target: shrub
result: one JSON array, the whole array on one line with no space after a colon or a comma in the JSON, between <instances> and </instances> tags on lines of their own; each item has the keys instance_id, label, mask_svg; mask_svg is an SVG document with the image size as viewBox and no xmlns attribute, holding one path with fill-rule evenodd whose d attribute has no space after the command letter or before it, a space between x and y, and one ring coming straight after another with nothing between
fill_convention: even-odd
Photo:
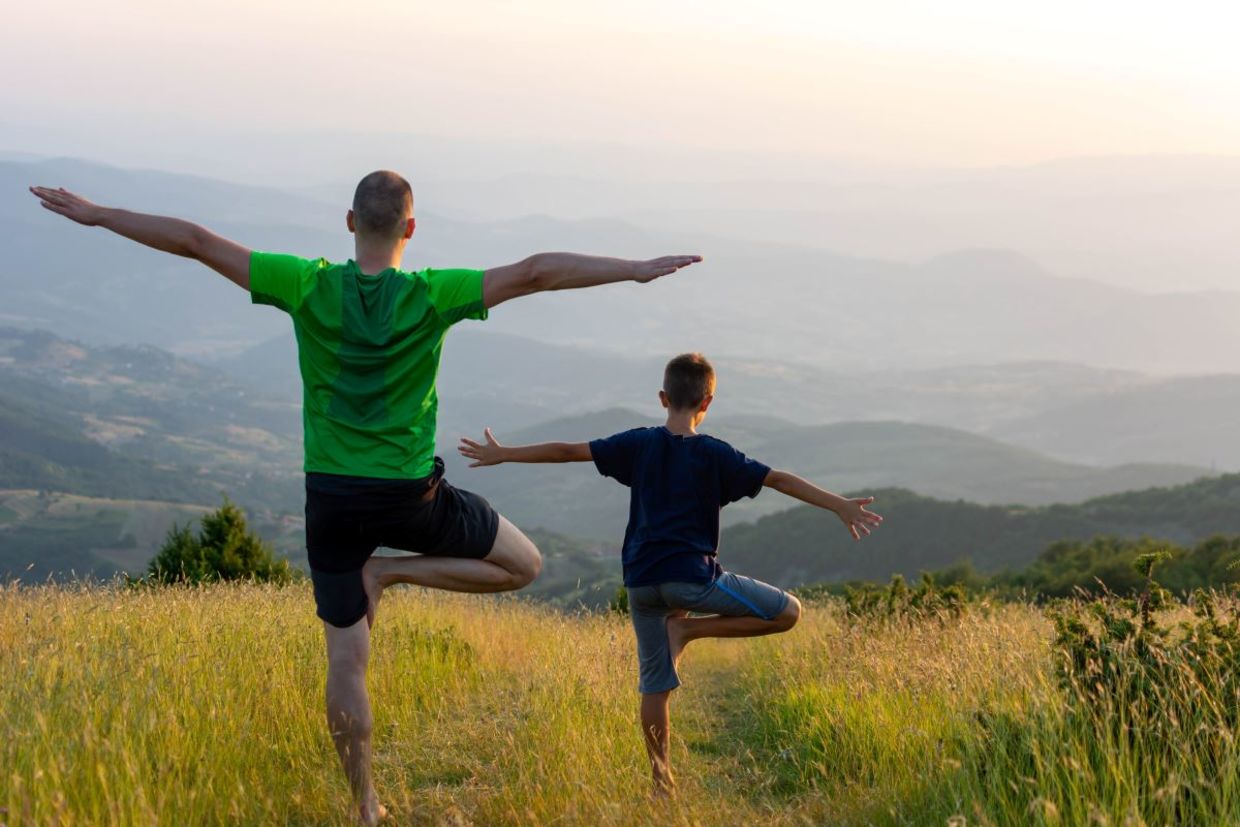
<instances>
[{"instance_id":1,"label":"shrub","mask_svg":"<svg viewBox=\"0 0 1240 827\"><path fill-rule=\"evenodd\" d=\"M968 601L968 595L964 586L958 583L943 587L939 586L931 574L923 573L917 586L911 590L901 574L894 575L887 586L865 585L846 588L844 594L846 612L851 619L872 619L895 620L918 619L930 617L943 618L959 618L965 613Z\"/></svg>"},{"instance_id":2,"label":"shrub","mask_svg":"<svg viewBox=\"0 0 1240 827\"><path fill-rule=\"evenodd\" d=\"M159 552L149 565L148 576L150 580L163 583L197 583L221 580L249 580L283 583L293 580L294 572L286 559L277 558L268 544L249 530L243 512L227 498L221 507L201 519L199 532L195 535L188 526L173 526Z\"/></svg>"}]
</instances>

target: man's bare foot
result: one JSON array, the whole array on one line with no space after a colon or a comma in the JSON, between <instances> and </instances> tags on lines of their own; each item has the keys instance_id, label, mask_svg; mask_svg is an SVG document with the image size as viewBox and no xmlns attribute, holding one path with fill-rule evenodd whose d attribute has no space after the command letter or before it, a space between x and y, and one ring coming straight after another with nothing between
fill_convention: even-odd
<instances>
[{"instance_id":1,"label":"man's bare foot","mask_svg":"<svg viewBox=\"0 0 1240 827\"><path fill-rule=\"evenodd\" d=\"M371 556L363 566L362 575L364 590L368 601L367 612L368 627L373 627L379 602L384 588L381 578L381 574L385 563L383 559Z\"/></svg>"},{"instance_id":2,"label":"man's bare foot","mask_svg":"<svg viewBox=\"0 0 1240 827\"><path fill-rule=\"evenodd\" d=\"M689 619L684 615L669 615L666 621L670 656L674 669L678 664L681 655L689 640L687 635Z\"/></svg>"},{"instance_id":3,"label":"man's bare foot","mask_svg":"<svg viewBox=\"0 0 1240 827\"><path fill-rule=\"evenodd\" d=\"M386 819L388 815L388 810L376 800L369 803L361 805L359 809L359 824L371 827Z\"/></svg>"}]
</instances>

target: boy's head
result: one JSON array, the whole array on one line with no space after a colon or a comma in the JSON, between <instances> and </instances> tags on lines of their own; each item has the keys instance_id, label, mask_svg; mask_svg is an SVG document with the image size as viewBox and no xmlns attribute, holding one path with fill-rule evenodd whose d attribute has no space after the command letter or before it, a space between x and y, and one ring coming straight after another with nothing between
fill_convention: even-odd
<instances>
[{"instance_id":1,"label":"boy's head","mask_svg":"<svg viewBox=\"0 0 1240 827\"><path fill-rule=\"evenodd\" d=\"M673 358L666 366L660 399L664 406L673 412L684 412L704 414L712 401L716 385L715 372L710 362L700 353L686 353Z\"/></svg>"},{"instance_id":2,"label":"boy's head","mask_svg":"<svg viewBox=\"0 0 1240 827\"><path fill-rule=\"evenodd\" d=\"M367 240L379 242L387 241L394 242L411 237L414 229L412 189L408 181L398 174L386 169L367 174L357 185L351 209L348 214L347 221L350 231Z\"/></svg>"}]
</instances>

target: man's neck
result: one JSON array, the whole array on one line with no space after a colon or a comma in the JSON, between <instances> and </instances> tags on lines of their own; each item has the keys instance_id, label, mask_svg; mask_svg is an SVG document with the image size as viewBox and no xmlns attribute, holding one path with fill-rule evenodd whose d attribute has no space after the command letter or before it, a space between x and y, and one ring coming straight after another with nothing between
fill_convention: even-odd
<instances>
[{"instance_id":1,"label":"man's neck","mask_svg":"<svg viewBox=\"0 0 1240 827\"><path fill-rule=\"evenodd\" d=\"M684 436L696 435L697 418L695 414L681 412L669 411L665 426L671 433Z\"/></svg>"},{"instance_id":2,"label":"man's neck","mask_svg":"<svg viewBox=\"0 0 1240 827\"><path fill-rule=\"evenodd\" d=\"M400 268L403 252L403 244L395 247L363 244L355 244L355 261L362 273L370 275L377 274L391 268Z\"/></svg>"}]
</instances>

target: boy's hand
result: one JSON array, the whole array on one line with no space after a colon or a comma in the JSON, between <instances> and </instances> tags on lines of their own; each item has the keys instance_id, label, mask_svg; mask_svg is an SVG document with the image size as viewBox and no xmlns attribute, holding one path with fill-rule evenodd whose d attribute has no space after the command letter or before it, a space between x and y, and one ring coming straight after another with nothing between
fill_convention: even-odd
<instances>
[{"instance_id":1,"label":"boy's hand","mask_svg":"<svg viewBox=\"0 0 1240 827\"><path fill-rule=\"evenodd\" d=\"M503 456L504 446L500 445L494 437L490 427L484 430L485 445L463 437L458 446L459 453L465 457L474 460L469 467L480 467L500 464L505 461Z\"/></svg>"},{"instance_id":2,"label":"boy's hand","mask_svg":"<svg viewBox=\"0 0 1240 827\"><path fill-rule=\"evenodd\" d=\"M884 519L879 515L869 511L865 508L876 500L872 497L854 499L846 499L836 510L837 515L845 525L854 539L859 540L863 534L867 536L871 533L871 526L877 527Z\"/></svg>"}]
</instances>

